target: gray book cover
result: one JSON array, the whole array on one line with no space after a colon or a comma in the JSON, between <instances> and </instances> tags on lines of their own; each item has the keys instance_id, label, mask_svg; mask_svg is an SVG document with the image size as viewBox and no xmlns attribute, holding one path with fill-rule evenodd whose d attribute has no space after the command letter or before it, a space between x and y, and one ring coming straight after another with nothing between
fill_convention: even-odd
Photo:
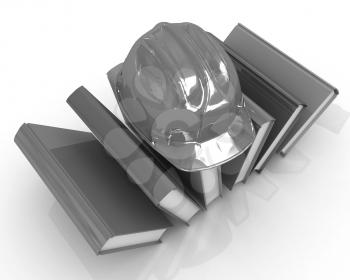
<instances>
[{"instance_id":1,"label":"gray book cover","mask_svg":"<svg viewBox=\"0 0 350 280\"><path fill-rule=\"evenodd\" d=\"M287 136L283 141L278 151L285 155L288 151L315 121L334 99L338 93L337 89L304 67L282 52L264 40L241 24L238 24L225 40L225 44L244 60L250 64L267 77L297 99L303 101L306 107L300 114L300 116L289 132Z\"/></svg>"},{"instance_id":2,"label":"gray book cover","mask_svg":"<svg viewBox=\"0 0 350 280\"><path fill-rule=\"evenodd\" d=\"M254 127L256 131L256 137L246 157L238 174L236 179L236 183L241 182L245 182L248 178L256 162L261 151L274 124L275 119L270 115L251 99L248 96L244 95L245 103L248 110L251 118L253 122Z\"/></svg>"},{"instance_id":3,"label":"gray book cover","mask_svg":"<svg viewBox=\"0 0 350 280\"><path fill-rule=\"evenodd\" d=\"M129 175L154 204L166 212L187 223L200 210L199 206L186 195L180 181L176 176L170 165L166 165L155 157L154 152L149 148L134 134L113 114L87 90L83 87L79 87L75 92L71 94L67 100L68 103L100 142L114 159L127 171Z\"/></svg>"},{"instance_id":4,"label":"gray book cover","mask_svg":"<svg viewBox=\"0 0 350 280\"><path fill-rule=\"evenodd\" d=\"M250 148L239 156L233 160L224 164L221 168L222 174L222 180L224 185L231 190L235 184L242 182L246 182L254 166L262 148L271 130L275 120L270 115L247 96L243 95L244 96L245 104L253 123L254 128L256 132L256 136Z\"/></svg>"},{"instance_id":5,"label":"gray book cover","mask_svg":"<svg viewBox=\"0 0 350 280\"><path fill-rule=\"evenodd\" d=\"M49 189L75 224L97 255L127 248L131 248L159 242L162 235L171 224L162 212L152 204L135 183L131 182L125 171L104 149L91 133L33 124L23 124L15 136L16 143L44 181Z\"/></svg>"},{"instance_id":6,"label":"gray book cover","mask_svg":"<svg viewBox=\"0 0 350 280\"><path fill-rule=\"evenodd\" d=\"M224 186L228 188L231 191L234 185L234 184L238 183L237 179L240 171L247 156L249 154L250 148L249 148L232 160L223 164L221 167L222 181Z\"/></svg>"},{"instance_id":7,"label":"gray book cover","mask_svg":"<svg viewBox=\"0 0 350 280\"><path fill-rule=\"evenodd\" d=\"M258 172L262 171L265 166L278 149L281 144L287 136L289 132L293 127L305 106L303 102L295 98L272 81L270 79L259 72L251 65L244 60L236 53L226 46L224 45L228 53L231 57L236 67L240 82L241 88L245 95L251 99L276 120L261 150L254 167Z\"/></svg>"}]
</instances>

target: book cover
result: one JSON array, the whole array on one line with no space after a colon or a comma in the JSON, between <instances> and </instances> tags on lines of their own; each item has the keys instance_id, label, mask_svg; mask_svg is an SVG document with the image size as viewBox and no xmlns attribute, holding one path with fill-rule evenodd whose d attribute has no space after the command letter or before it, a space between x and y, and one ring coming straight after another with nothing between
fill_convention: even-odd
<instances>
[{"instance_id":1,"label":"book cover","mask_svg":"<svg viewBox=\"0 0 350 280\"><path fill-rule=\"evenodd\" d=\"M299 117L283 141L278 151L282 152L282 154L286 154L328 106L334 99L338 93L337 89L304 67L260 37L241 24L238 24L225 40L225 44L244 60L277 84L291 95L300 100L306 105L305 109L301 112Z\"/></svg>"},{"instance_id":2,"label":"book cover","mask_svg":"<svg viewBox=\"0 0 350 280\"><path fill-rule=\"evenodd\" d=\"M15 136L15 142L36 170L47 186L97 255L123 249L158 243L162 235L171 224L165 215L151 203L135 183L131 182L126 173L95 139L91 133L33 124L23 124Z\"/></svg>"},{"instance_id":3,"label":"book cover","mask_svg":"<svg viewBox=\"0 0 350 280\"><path fill-rule=\"evenodd\" d=\"M250 148L235 159L230 161L226 163L221 167L222 173L222 180L224 185L231 190L235 184L242 182L246 182L253 168L259 154L272 128L275 119L273 118L246 95L242 95L244 96L245 104L253 123L254 128L256 132L256 136Z\"/></svg>"},{"instance_id":4,"label":"book cover","mask_svg":"<svg viewBox=\"0 0 350 280\"><path fill-rule=\"evenodd\" d=\"M224 186L228 188L230 190L232 190L233 186L239 181L237 179L240 172L250 150L250 148L249 148L238 156L232 160L226 163L224 163L221 167L222 181Z\"/></svg>"},{"instance_id":5,"label":"book cover","mask_svg":"<svg viewBox=\"0 0 350 280\"><path fill-rule=\"evenodd\" d=\"M276 152L297 120L305 106L303 102L295 98L281 88L267 77L260 73L252 66L244 60L227 46L225 46L226 50L231 57L236 67L240 82L241 88L245 95L247 96L257 104L276 120L261 150L254 167L258 172L262 171L269 160Z\"/></svg>"},{"instance_id":6,"label":"book cover","mask_svg":"<svg viewBox=\"0 0 350 280\"><path fill-rule=\"evenodd\" d=\"M109 153L128 173L154 204L163 210L172 215L187 223L200 210L199 206L186 195L180 181L174 176L174 172L170 165L166 165L155 156L153 151L143 144L141 140L134 134L113 114L87 90L83 87L79 87L75 92L71 94L67 100L68 103Z\"/></svg>"},{"instance_id":7,"label":"book cover","mask_svg":"<svg viewBox=\"0 0 350 280\"><path fill-rule=\"evenodd\" d=\"M236 183L241 182L245 182L248 178L253 168L269 134L274 124L275 119L264 110L257 104L247 96L244 95L246 107L248 110L251 118L253 122L254 127L256 131L256 137L246 157L238 174L236 179Z\"/></svg>"}]
</instances>

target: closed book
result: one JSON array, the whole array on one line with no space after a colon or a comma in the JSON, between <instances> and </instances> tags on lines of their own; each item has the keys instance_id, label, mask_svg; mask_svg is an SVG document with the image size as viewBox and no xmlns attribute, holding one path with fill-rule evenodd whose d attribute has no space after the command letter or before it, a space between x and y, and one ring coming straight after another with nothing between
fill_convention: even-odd
<instances>
[{"instance_id":1,"label":"closed book","mask_svg":"<svg viewBox=\"0 0 350 280\"><path fill-rule=\"evenodd\" d=\"M278 150L283 154L287 153L334 99L338 93L337 89L304 67L257 35L241 24L238 24L226 39L225 44L239 56L259 71L294 97L302 101L306 106L285 138L282 142Z\"/></svg>"},{"instance_id":2,"label":"closed book","mask_svg":"<svg viewBox=\"0 0 350 280\"><path fill-rule=\"evenodd\" d=\"M162 235L171 224L165 215L157 208L151 202L135 184L131 182L123 168L107 154L104 149L91 133L33 124L23 124L15 136L15 141L26 157L41 177L49 189L72 220L96 254L103 254L123 249L159 243Z\"/></svg>"},{"instance_id":3,"label":"closed book","mask_svg":"<svg viewBox=\"0 0 350 280\"><path fill-rule=\"evenodd\" d=\"M154 155L153 151L143 144L141 140L134 134L113 114L86 89L84 87L80 87L68 97L67 102L105 148L108 152L127 172L140 188L154 204L163 210L177 218L187 223L200 210L199 206L186 195L180 181L171 173L175 173L169 167L165 165Z\"/></svg>"},{"instance_id":4,"label":"closed book","mask_svg":"<svg viewBox=\"0 0 350 280\"><path fill-rule=\"evenodd\" d=\"M187 194L200 205L202 209L206 209L208 205L221 196L222 186L221 167L215 167L200 171L190 172L184 171L179 169L174 166L157 151L153 150L153 155L156 159L155 163L156 162L160 162L169 169L170 168L173 172L174 176L178 178L184 186L186 194ZM115 95L118 95L116 85L117 78L121 73L123 64L119 64L111 69L107 74L111 87ZM129 130L135 134L137 134L137 132L133 130L131 125L128 125L127 120L124 119L122 114L117 115L123 123L129 128ZM131 110L138 109L131 106L130 107ZM143 141L144 146L149 145ZM139 139L143 139L140 136Z\"/></svg>"},{"instance_id":5,"label":"closed book","mask_svg":"<svg viewBox=\"0 0 350 280\"><path fill-rule=\"evenodd\" d=\"M302 101L292 96L287 92L261 73L226 45L224 45L225 49L232 59L235 65L240 82L241 88L245 95L249 97L253 101L275 119L274 124L257 158L254 169L259 172L261 172L269 160L276 152L283 141L287 137L288 133L296 122L305 105Z\"/></svg>"},{"instance_id":6,"label":"closed book","mask_svg":"<svg viewBox=\"0 0 350 280\"><path fill-rule=\"evenodd\" d=\"M248 111L252 121L256 134L256 136L250 148L236 158L222 165L221 169L222 171L222 179L223 183L228 189L232 190L233 186L238 183L242 182L246 182L251 172L263 146L271 130L274 123L275 119L272 117L252 100L247 96L243 94L244 99L246 108Z\"/></svg>"},{"instance_id":7,"label":"closed book","mask_svg":"<svg viewBox=\"0 0 350 280\"><path fill-rule=\"evenodd\" d=\"M225 163L221 166L222 181L223 185L229 189L230 190L232 190L233 186L239 182L237 179L240 172L247 156L248 155L251 148L249 148L239 155L233 159Z\"/></svg>"},{"instance_id":8,"label":"closed book","mask_svg":"<svg viewBox=\"0 0 350 280\"><path fill-rule=\"evenodd\" d=\"M253 123L256 132L256 136L254 140L238 174L236 179L236 183L245 182L248 178L252 170L265 143L274 124L275 119L251 99L245 95L244 96L246 107L249 113Z\"/></svg>"},{"instance_id":9,"label":"closed book","mask_svg":"<svg viewBox=\"0 0 350 280\"><path fill-rule=\"evenodd\" d=\"M205 209L214 201L221 196L222 192L222 176L221 167L219 166L199 171L189 172L178 169L174 169L181 181L185 186L188 194L196 201Z\"/></svg>"}]
</instances>

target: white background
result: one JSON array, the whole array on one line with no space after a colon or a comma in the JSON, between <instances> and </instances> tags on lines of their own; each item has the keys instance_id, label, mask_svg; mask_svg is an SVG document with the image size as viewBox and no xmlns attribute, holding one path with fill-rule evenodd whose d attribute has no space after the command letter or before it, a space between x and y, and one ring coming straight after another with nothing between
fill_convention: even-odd
<instances>
[{"instance_id":1,"label":"white background","mask_svg":"<svg viewBox=\"0 0 350 280\"><path fill-rule=\"evenodd\" d=\"M139 3L131 1L8 1L0 0L0 70L1 122L0 169L1 175L0 198L0 279L247 279L350 279L350 132L349 37L350 20L347 2L332 1L328 3L299 1L284 2L216 1L143 1ZM189 228L182 227L169 231L161 245L96 257L30 165L13 142L14 135L23 121L84 130L87 129L64 101L74 89L83 84L112 110L115 105L105 74L113 66L124 60L134 41L160 21L178 22L190 20L223 39L239 21L339 89L340 94L318 123L314 125L286 158L276 156L261 175L252 177L248 184L239 186L212 205L208 212L196 218Z\"/></svg>"}]
</instances>

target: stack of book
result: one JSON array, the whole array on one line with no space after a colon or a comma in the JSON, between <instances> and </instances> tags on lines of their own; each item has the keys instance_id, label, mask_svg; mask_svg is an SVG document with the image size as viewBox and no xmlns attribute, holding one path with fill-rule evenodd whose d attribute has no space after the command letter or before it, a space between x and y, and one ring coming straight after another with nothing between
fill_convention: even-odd
<instances>
[{"instance_id":1,"label":"stack of book","mask_svg":"<svg viewBox=\"0 0 350 280\"><path fill-rule=\"evenodd\" d=\"M239 23L224 42L220 42L232 60L237 70L246 106L252 120L256 134L252 145L235 158L217 168L196 172L185 172L176 168L146 143L123 120L116 117L85 88L80 86L66 101L91 131L91 133L26 123L22 125L15 137L16 143L33 166L95 252L101 254L123 249L159 243L164 232L173 225L174 219L189 225L192 218L203 210L217 198L222 195L222 186L232 189L235 184L247 181L252 171L261 172L274 154L278 153L285 155L333 100L338 93L336 89L262 39ZM116 95L115 82L123 67L118 66L108 71L108 79Z\"/></svg>"}]
</instances>

